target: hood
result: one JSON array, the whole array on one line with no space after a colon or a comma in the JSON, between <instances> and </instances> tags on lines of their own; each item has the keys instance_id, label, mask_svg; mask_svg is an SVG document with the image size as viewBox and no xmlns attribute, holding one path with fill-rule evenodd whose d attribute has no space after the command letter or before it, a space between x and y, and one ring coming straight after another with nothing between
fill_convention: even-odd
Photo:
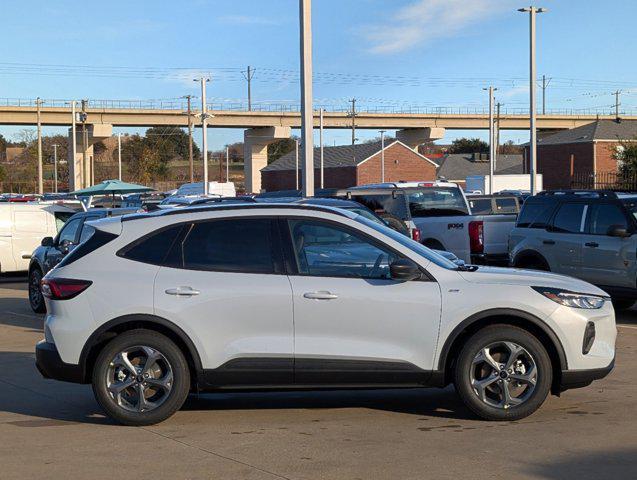
<instances>
[{"instance_id":1,"label":"hood","mask_svg":"<svg viewBox=\"0 0 637 480\"><path fill-rule=\"evenodd\" d=\"M459 272L462 278L468 282L482 284L522 285L546 287L550 287L573 291L574 292L604 296L608 296L608 294L594 285L579 279L567 276L542 271L518 269L490 267L481 267L473 272Z\"/></svg>"}]
</instances>

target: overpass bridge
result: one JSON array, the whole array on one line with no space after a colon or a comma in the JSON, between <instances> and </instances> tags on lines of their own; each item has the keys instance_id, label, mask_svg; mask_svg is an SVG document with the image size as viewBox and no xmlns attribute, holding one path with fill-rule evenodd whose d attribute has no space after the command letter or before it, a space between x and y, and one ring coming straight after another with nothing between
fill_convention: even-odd
<instances>
[{"instance_id":1,"label":"overpass bridge","mask_svg":"<svg viewBox=\"0 0 637 480\"><path fill-rule=\"evenodd\" d=\"M244 128L244 150L246 190L260 191L260 171L267 163L267 145L279 139L289 137L291 128L299 128L301 123L300 110L297 105L268 103L255 105L250 112L243 104L209 103L208 108L208 128ZM413 148L425 142L443 138L446 129L489 129L489 114L484 109L400 107L379 107L355 112L354 122L357 129L396 130L396 137ZM86 153L91 157L93 142L112 135L112 127L188 126L189 118L185 101L127 101L93 100L87 102L85 123L76 122L80 131L86 126L89 139ZM591 110L553 110L537 116L537 127L540 132L574 128L599 119L615 119L614 113ZM0 100L0 125L35 125L37 121L37 108L34 100L8 100ZM42 126L71 126L72 120L70 100L43 100L40 112ZM324 108L323 123L325 129L348 129L352 127L351 111L331 105ZM499 118L499 129L522 130L530 128L528 113L520 109L502 109ZM88 185L83 176L81 163L84 156L84 143L79 133L75 159L68 158L72 173L71 179L76 188ZM190 118L196 128L200 123L199 112L193 108ZM637 120L637 112L622 112L622 119ZM319 127L319 114L317 109L314 116L314 126Z\"/></svg>"}]
</instances>

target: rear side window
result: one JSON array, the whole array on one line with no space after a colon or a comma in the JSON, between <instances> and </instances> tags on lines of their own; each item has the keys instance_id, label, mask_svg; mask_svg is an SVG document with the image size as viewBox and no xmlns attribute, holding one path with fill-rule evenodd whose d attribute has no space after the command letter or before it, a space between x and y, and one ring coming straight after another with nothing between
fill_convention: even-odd
<instances>
[{"instance_id":1,"label":"rear side window","mask_svg":"<svg viewBox=\"0 0 637 480\"><path fill-rule=\"evenodd\" d=\"M554 203L542 201L543 202L538 202L526 201L518 218L517 227L522 228L547 228L550 217L553 210Z\"/></svg>"},{"instance_id":2,"label":"rear side window","mask_svg":"<svg viewBox=\"0 0 637 480\"><path fill-rule=\"evenodd\" d=\"M504 214L517 213L518 211L518 204L516 198L495 198L496 209L496 213L500 214Z\"/></svg>"},{"instance_id":3,"label":"rear side window","mask_svg":"<svg viewBox=\"0 0 637 480\"><path fill-rule=\"evenodd\" d=\"M598 235L607 235L608 231L611 226L619 226L628 229L627 218L618 206L611 204L599 204L593 207L590 217L590 233Z\"/></svg>"},{"instance_id":4,"label":"rear side window","mask_svg":"<svg viewBox=\"0 0 637 480\"><path fill-rule=\"evenodd\" d=\"M554 231L564 233L581 233L583 225L582 219L586 205L581 203L565 203L560 206L554 218L552 227Z\"/></svg>"},{"instance_id":5,"label":"rear side window","mask_svg":"<svg viewBox=\"0 0 637 480\"><path fill-rule=\"evenodd\" d=\"M492 213L492 208L491 199L470 199L469 202L472 214L477 215L487 215Z\"/></svg>"},{"instance_id":6,"label":"rear side window","mask_svg":"<svg viewBox=\"0 0 637 480\"><path fill-rule=\"evenodd\" d=\"M183 241L175 248L181 251L182 267L188 269L227 272L256 273L266 274L275 273L273 239L273 223L270 219L256 218L247 219L243 218L202 222L193 224Z\"/></svg>"},{"instance_id":7,"label":"rear side window","mask_svg":"<svg viewBox=\"0 0 637 480\"><path fill-rule=\"evenodd\" d=\"M145 263L160 265L163 263L178 236L184 227L184 225L177 225L168 228L164 228L156 231L139 239L118 252L118 255L128 259Z\"/></svg>"}]
</instances>

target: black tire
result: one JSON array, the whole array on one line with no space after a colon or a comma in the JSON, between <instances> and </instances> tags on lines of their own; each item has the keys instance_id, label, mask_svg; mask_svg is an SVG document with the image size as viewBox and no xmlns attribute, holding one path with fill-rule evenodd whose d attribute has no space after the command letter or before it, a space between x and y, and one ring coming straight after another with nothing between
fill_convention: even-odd
<instances>
[{"instance_id":1,"label":"black tire","mask_svg":"<svg viewBox=\"0 0 637 480\"><path fill-rule=\"evenodd\" d=\"M478 416L486 420L507 421L522 419L534 413L544 402L550 390L553 375L550 357L538 339L527 331L514 326L501 324L485 327L470 337L465 343L461 350L456 362L454 372L454 382L456 390L465 405ZM504 341L514 343L523 348L531 356L535 363L537 374L534 389L519 397L529 396L522 403L505 408L490 405L481 399L472 385L471 378L474 358L486 347ZM497 379L493 388L501 391L504 380L496 373L492 377Z\"/></svg>"},{"instance_id":2,"label":"black tire","mask_svg":"<svg viewBox=\"0 0 637 480\"><path fill-rule=\"evenodd\" d=\"M630 309L635 303L635 300L625 299L618 299L612 298L612 302L614 309L618 311Z\"/></svg>"},{"instance_id":3,"label":"black tire","mask_svg":"<svg viewBox=\"0 0 637 480\"><path fill-rule=\"evenodd\" d=\"M35 313L46 313L46 307L40 284L43 276L42 272L39 267L35 267L29 271L28 280L28 297L30 306Z\"/></svg>"},{"instance_id":4,"label":"black tire","mask_svg":"<svg viewBox=\"0 0 637 480\"><path fill-rule=\"evenodd\" d=\"M547 263L543 260L539 258L532 257L530 258L525 258L521 260L516 260L514 263L515 268L534 270L545 271L550 271L550 268Z\"/></svg>"},{"instance_id":5,"label":"black tire","mask_svg":"<svg viewBox=\"0 0 637 480\"><path fill-rule=\"evenodd\" d=\"M156 332L142 329L136 329L118 335L105 346L98 355L93 369L92 380L92 385L95 397L106 414L121 424L132 426L140 426L156 424L165 420L181 408L187 397L190 389L190 374L187 362L181 350L170 339ZM128 410L119 405L108 390L109 369L113 360L118 353L138 346L149 347L162 354L172 371L172 387L161 404L152 410L139 412Z\"/></svg>"}]
</instances>

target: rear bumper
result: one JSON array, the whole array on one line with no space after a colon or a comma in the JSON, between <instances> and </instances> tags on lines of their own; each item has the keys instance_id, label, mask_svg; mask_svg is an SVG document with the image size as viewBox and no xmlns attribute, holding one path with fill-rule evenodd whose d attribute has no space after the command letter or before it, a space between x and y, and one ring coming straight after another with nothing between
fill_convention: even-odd
<instances>
[{"instance_id":1,"label":"rear bumper","mask_svg":"<svg viewBox=\"0 0 637 480\"><path fill-rule=\"evenodd\" d=\"M76 383L86 383L84 377L84 372L80 365L70 364L63 362L55 345L42 340L36 346L35 352L36 360L36 366L38 370L44 378Z\"/></svg>"},{"instance_id":2,"label":"rear bumper","mask_svg":"<svg viewBox=\"0 0 637 480\"><path fill-rule=\"evenodd\" d=\"M509 265L509 255L506 253L502 254L471 254L471 264L478 265L501 266L505 267Z\"/></svg>"},{"instance_id":3,"label":"rear bumper","mask_svg":"<svg viewBox=\"0 0 637 480\"><path fill-rule=\"evenodd\" d=\"M606 367L596 369L574 370L563 370L561 373L560 392L571 389L584 387L590 385L593 381L601 379L605 377L613 370L615 363L615 359L613 358L612 362Z\"/></svg>"}]
</instances>

